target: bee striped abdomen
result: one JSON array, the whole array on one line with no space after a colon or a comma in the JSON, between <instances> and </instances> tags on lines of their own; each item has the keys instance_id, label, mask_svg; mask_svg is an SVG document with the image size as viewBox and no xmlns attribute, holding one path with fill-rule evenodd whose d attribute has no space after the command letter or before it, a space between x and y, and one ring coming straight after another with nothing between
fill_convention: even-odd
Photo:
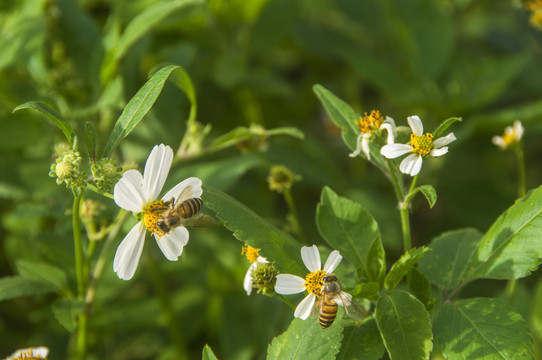
<instances>
[{"instance_id":1,"label":"bee striped abdomen","mask_svg":"<svg viewBox=\"0 0 542 360\"><path fill-rule=\"evenodd\" d=\"M332 325L337 315L338 305L332 300L324 298L319 314L319 323L322 328L327 328Z\"/></svg>"},{"instance_id":2,"label":"bee striped abdomen","mask_svg":"<svg viewBox=\"0 0 542 360\"><path fill-rule=\"evenodd\" d=\"M178 205L178 209L180 214L182 218L188 218L193 216L198 212L199 212L203 205L203 201L199 198L192 198L184 201L180 204Z\"/></svg>"}]
</instances>

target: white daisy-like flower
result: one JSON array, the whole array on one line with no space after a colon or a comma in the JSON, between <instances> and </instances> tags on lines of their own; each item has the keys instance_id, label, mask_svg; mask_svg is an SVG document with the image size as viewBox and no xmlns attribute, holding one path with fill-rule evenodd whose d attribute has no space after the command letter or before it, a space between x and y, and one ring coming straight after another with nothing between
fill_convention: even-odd
<instances>
[{"instance_id":1,"label":"white daisy-like flower","mask_svg":"<svg viewBox=\"0 0 542 360\"><path fill-rule=\"evenodd\" d=\"M248 269L244 277L243 286L248 295L251 295L255 279L254 278L255 275L258 276L255 272L257 268L260 264L269 264L269 262L266 258L261 256L258 254L260 249L245 245L242 249L242 254L246 255L247 260L251 262L251 264ZM263 279L257 279L256 286L260 290L264 290L270 287L272 290L272 284L268 283L273 280L275 273L267 270L272 270L266 267L260 275ZM263 283L259 283L260 280Z\"/></svg>"},{"instance_id":2,"label":"white daisy-like flower","mask_svg":"<svg viewBox=\"0 0 542 360\"><path fill-rule=\"evenodd\" d=\"M306 290L309 294L301 301L294 312L294 316L303 320L308 318L317 298L321 295L322 290L323 280L326 275L332 274L342 259L339 251L335 250L331 252L322 270L320 255L317 247L314 245L311 247L301 247L301 256L305 265L310 272L305 278L290 274L278 274L275 289L276 293L287 295L300 293ZM350 299L351 295L347 293L343 293ZM339 306L343 304L338 302Z\"/></svg>"},{"instance_id":3,"label":"white daisy-like flower","mask_svg":"<svg viewBox=\"0 0 542 360\"><path fill-rule=\"evenodd\" d=\"M365 114L362 118L361 115L356 123L360 129L360 134L357 139L355 151L349 154L350 157L356 157L362 152L370 159L369 143L374 134L384 129L387 130L387 143L392 145L397 134L396 126L394 120L388 116L384 119L379 110L372 110L370 115Z\"/></svg>"},{"instance_id":4,"label":"white daisy-like flower","mask_svg":"<svg viewBox=\"0 0 542 360\"><path fill-rule=\"evenodd\" d=\"M140 220L128 233L116 251L113 267L119 278L125 280L131 279L135 273L143 248L146 229L153 233L160 248L166 258L171 261L177 261L189 239L188 230L182 225L171 229L166 233L158 224L162 214L169 208L167 202L174 198L176 205L190 198L200 198L202 193L202 183L200 179L193 177L184 180L170 190L158 201L158 197L166 180L173 158L173 150L168 146L162 144L154 147L148 157L143 176L138 170L129 170L125 172L114 188L114 200L119 207L137 214ZM186 188L191 188L187 192Z\"/></svg>"},{"instance_id":5,"label":"white daisy-like flower","mask_svg":"<svg viewBox=\"0 0 542 360\"><path fill-rule=\"evenodd\" d=\"M381 154L387 158L391 159L399 157L406 154L410 154L400 163L400 172L413 176L418 174L422 167L423 159L429 156L438 157L447 153L448 149L447 145L456 140L455 134L451 133L446 136L433 140L434 135L430 133L423 133L423 124L418 116L409 116L408 121L412 131L410 144L387 144L381 148Z\"/></svg>"},{"instance_id":6,"label":"white daisy-like flower","mask_svg":"<svg viewBox=\"0 0 542 360\"><path fill-rule=\"evenodd\" d=\"M506 126L503 136L494 136L492 139L492 143L502 149L505 150L516 144L520 142L524 132L524 128L520 120L516 120L512 126Z\"/></svg>"},{"instance_id":7,"label":"white daisy-like flower","mask_svg":"<svg viewBox=\"0 0 542 360\"><path fill-rule=\"evenodd\" d=\"M40 346L42 347L29 348L16 350L13 354L4 359L6 360L46 360L50 349L44 346Z\"/></svg>"}]
</instances>

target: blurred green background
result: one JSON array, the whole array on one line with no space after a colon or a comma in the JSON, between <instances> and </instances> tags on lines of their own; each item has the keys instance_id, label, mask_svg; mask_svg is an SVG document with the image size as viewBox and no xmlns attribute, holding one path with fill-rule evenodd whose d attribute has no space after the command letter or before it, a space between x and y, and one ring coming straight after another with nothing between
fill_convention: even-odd
<instances>
[{"instance_id":1,"label":"blurred green background","mask_svg":"<svg viewBox=\"0 0 542 360\"><path fill-rule=\"evenodd\" d=\"M457 115L464 120L452 128L458 139L445 157L425 162L418 184L432 184L438 191L438 202L432 210L421 197L413 205L412 225L414 246L424 245L443 231L472 226L483 231L515 200L517 183L514 152L503 152L491 144L491 139L518 118L524 123L528 189L539 186L542 175L542 65L542 33L529 24L529 15L518 1L466 0L297 0L223 0L189 1L143 32L124 53L110 79L103 78L103 62L118 48L119 40L133 19L147 11L159 11L172 1L138 0L133 1L5 0L0 5L0 276L17 274L17 260L46 261L69 271L71 284L75 287L71 222L71 192L47 176L56 144L63 141L62 133L36 111L11 111L20 104L37 99L57 109L81 135L85 122L92 121L97 131L99 149L103 148L113 125L128 100L138 91L154 66L167 62L183 66L195 82L199 123L213 125L204 146L237 126L296 127L305 134L304 140L289 136L259 137L225 150L184 159L174 164L165 189L188 176L200 176L206 185L225 191L276 225L288 230L286 201L278 194L270 191L266 180L271 164L282 164L303 177L292 190L306 240L311 244L322 244L313 219L322 187L327 184L339 194L360 202L378 220L390 262L402 254L399 218L391 186L378 170L360 158L348 158L348 149L311 89L314 84L322 84L361 113L376 109L406 126L406 116L418 114L430 132L444 119ZM190 242L178 262L167 262L151 240L145 246L161 267L186 346L193 358L199 358L204 344L209 344L220 359L264 359L268 343L289 325L294 313L277 299L254 294L248 298L241 285L249 263L241 254L241 243L223 228L192 229ZM113 250L98 288L90 324L90 359L172 359L172 346L144 255L133 281L120 281L112 271ZM50 308L60 295L49 293L34 297L25 297L0 302L0 357L22 347L44 345L51 349L50 359L65 359L71 335L56 319ZM184 134L189 105L184 93L167 83L154 108L113 154L119 162L136 162L141 170L152 145L164 143L176 150ZM520 282L516 309L530 322L537 343L542 339L542 290L538 273ZM464 291L471 296L501 296L505 282L478 283ZM110 222L118 210L112 200L85 193L103 205L97 221Z\"/></svg>"}]
</instances>

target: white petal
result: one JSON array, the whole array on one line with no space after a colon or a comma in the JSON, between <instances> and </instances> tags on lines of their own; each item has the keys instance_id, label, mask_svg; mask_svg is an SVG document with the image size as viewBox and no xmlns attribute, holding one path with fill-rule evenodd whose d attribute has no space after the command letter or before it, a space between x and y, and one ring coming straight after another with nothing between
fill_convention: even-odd
<instances>
[{"instance_id":1,"label":"white petal","mask_svg":"<svg viewBox=\"0 0 542 360\"><path fill-rule=\"evenodd\" d=\"M311 293L311 294L307 295L299 304L296 308L295 312L294 313L294 317L299 318L303 320L307 319L311 313L312 307L313 307L316 300L316 299L315 295Z\"/></svg>"},{"instance_id":2,"label":"white petal","mask_svg":"<svg viewBox=\"0 0 542 360\"><path fill-rule=\"evenodd\" d=\"M252 263L248 269L244 278L243 285L244 288L247 293L247 295L250 295L252 291L252 284L253 282L251 272L257 265L256 261L255 263Z\"/></svg>"},{"instance_id":3,"label":"white petal","mask_svg":"<svg viewBox=\"0 0 542 360\"><path fill-rule=\"evenodd\" d=\"M443 155L447 153L448 151L448 147L441 147L443 148L435 149L437 148L433 149L430 153L430 155L434 157L438 157Z\"/></svg>"},{"instance_id":4,"label":"white petal","mask_svg":"<svg viewBox=\"0 0 542 360\"><path fill-rule=\"evenodd\" d=\"M503 149L505 149L507 145L503 138L504 137L498 136L494 136L492 139L492 143L497 146Z\"/></svg>"},{"instance_id":5,"label":"white petal","mask_svg":"<svg viewBox=\"0 0 542 360\"><path fill-rule=\"evenodd\" d=\"M125 172L122 177L117 183L114 188L114 201L119 207L132 212L141 212L146 202L142 189L142 174L138 171L133 169Z\"/></svg>"},{"instance_id":6,"label":"white petal","mask_svg":"<svg viewBox=\"0 0 542 360\"><path fill-rule=\"evenodd\" d=\"M362 150L367 157L367 159L370 159L370 149L369 147L371 134L365 134L362 139L361 146Z\"/></svg>"},{"instance_id":7,"label":"white petal","mask_svg":"<svg viewBox=\"0 0 542 360\"><path fill-rule=\"evenodd\" d=\"M423 124L420 118L416 115L415 116L411 116L407 118L410 126L414 134L418 136L424 135L423 134Z\"/></svg>"},{"instance_id":8,"label":"white petal","mask_svg":"<svg viewBox=\"0 0 542 360\"><path fill-rule=\"evenodd\" d=\"M435 148L440 148L449 144L457 139L454 134L455 133L451 133L444 137L441 137L435 140L434 143Z\"/></svg>"},{"instance_id":9,"label":"white petal","mask_svg":"<svg viewBox=\"0 0 542 360\"><path fill-rule=\"evenodd\" d=\"M401 162L400 167L400 171L406 174L413 176L417 175L421 169L423 161L423 159L420 155L416 154L412 154L408 156Z\"/></svg>"},{"instance_id":10,"label":"white petal","mask_svg":"<svg viewBox=\"0 0 542 360\"><path fill-rule=\"evenodd\" d=\"M321 270L321 261L319 252L317 247L314 245L310 247L301 247L301 256L304 263L307 268L310 272L314 272L320 270Z\"/></svg>"},{"instance_id":11,"label":"white petal","mask_svg":"<svg viewBox=\"0 0 542 360\"><path fill-rule=\"evenodd\" d=\"M157 199L167 178L173 158L173 150L168 146L162 144L154 147L149 156L146 163L143 178L143 190L148 203Z\"/></svg>"},{"instance_id":12,"label":"white petal","mask_svg":"<svg viewBox=\"0 0 542 360\"><path fill-rule=\"evenodd\" d=\"M180 226L175 228L168 233L157 240L158 245L166 258L171 261L177 261L179 256L181 256L184 246L188 243L189 235L188 230L184 226Z\"/></svg>"},{"instance_id":13,"label":"white petal","mask_svg":"<svg viewBox=\"0 0 542 360\"><path fill-rule=\"evenodd\" d=\"M387 144L394 144L394 141L397 134L396 131L395 125L387 124L388 123L383 123L381 127L382 128L386 129L388 134L387 139Z\"/></svg>"},{"instance_id":14,"label":"white petal","mask_svg":"<svg viewBox=\"0 0 542 360\"><path fill-rule=\"evenodd\" d=\"M381 154L387 158L392 159L399 157L408 153L412 151L412 149L411 145L407 144L387 144L389 145L384 145L381 149Z\"/></svg>"},{"instance_id":15,"label":"white petal","mask_svg":"<svg viewBox=\"0 0 542 360\"><path fill-rule=\"evenodd\" d=\"M184 180L175 186L165 194L162 198L162 200L167 201L173 198L176 200L176 203L179 203L190 198L200 198L203 192L202 187L202 182L199 178L195 177L191 177ZM185 192L180 199L179 196L187 186L192 190Z\"/></svg>"},{"instance_id":16,"label":"white petal","mask_svg":"<svg viewBox=\"0 0 542 360\"><path fill-rule=\"evenodd\" d=\"M114 260L113 268L120 279L127 280L131 279L136 271L143 248L145 235L145 228L143 223L139 222L133 227L123 240L117 249Z\"/></svg>"},{"instance_id":17,"label":"white petal","mask_svg":"<svg viewBox=\"0 0 542 360\"><path fill-rule=\"evenodd\" d=\"M524 128L522 125L521 121L517 120L516 120L513 125L515 136L516 141L522 140L521 139L524 132Z\"/></svg>"},{"instance_id":18,"label":"white petal","mask_svg":"<svg viewBox=\"0 0 542 360\"><path fill-rule=\"evenodd\" d=\"M364 134L365 133L360 133L360 135L358 135L356 142L356 148L353 152L349 154L349 157L354 157L358 156L361 152L362 148L361 145Z\"/></svg>"},{"instance_id":19,"label":"white petal","mask_svg":"<svg viewBox=\"0 0 542 360\"><path fill-rule=\"evenodd\" d=\"M265 257L260 256L257 258L257 262L260 263L269 263Z\"/></svg>"},{"instance_id":20,"label":"white petal","mask_svg":"<svg viewBox=\"0 0 542 360\"><path fill-rule=\"evenodd\" d=\"M341 261L343 257L341 256L339 251L335 250L330 253L330 254L325 264L323 269L326 274L328 274L333 273L333 272Z\"/></svg>"},{"instance_id":21,"label":"white petal","mask_svg":"<svg viewBox=\"0 0 542 360\"><path fill-rule=\"evenodd\" d=\"M275 292L284 295L296 294L304 291L305 289L304 282L305 284L305 279L295 275L287 274L280 274L276 276Z\"/></svg>"},{"instance_id":22,"label":"white petal","mask_svg":"<svg viewBox=\"0 0 542 360\"><path fill-rule=\"evenodd\" d=\"M30 348L19 349L15 351L15 352L5 359L6 360L12 360L31 359L36 358L39 356L44 359L48 357L49 350L47 347L43 346L40 347Z\"/></svg>"}]
</instances>

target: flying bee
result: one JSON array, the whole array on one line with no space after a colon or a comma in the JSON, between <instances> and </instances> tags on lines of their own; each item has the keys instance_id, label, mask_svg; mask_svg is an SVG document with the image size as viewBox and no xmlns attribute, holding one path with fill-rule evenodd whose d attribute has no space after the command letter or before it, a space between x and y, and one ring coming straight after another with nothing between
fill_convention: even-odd
<instances>
[{"instance_id":1,"label":"flying bee","mask_svg":"<svg viewBox=\"0 0 542 360\"><path fill-rule=\"evenodd\" d=\"M197 214L203 206L203 201L198 197L192 197L192 188L189 186L182 191L176 199L172 198L171 200L164 202L165 207L155 209L158 210L166 210L160 215L160 219L155 223L163 233L168 233L173 229L185 223L185 220Z\"/></svg>"},{"instance_id":2,"label":"flying bee","mask_svg":"<svg viewBox=\"0 0 542 360\"><path fill-rule=\"evenodd\" d=\"M317 302L315 303L312 311L315 313L318 311L318 316L319 324L323 329L330 327L333 323L337 315L339 305L343 306L347 315L357 321L362 321L363 317L361 310L351 302L351 295L341 290L341 288L337 276L334 274L328 274L323 279L323 284L321 294Z\"/></svg>"}]
</instances>

